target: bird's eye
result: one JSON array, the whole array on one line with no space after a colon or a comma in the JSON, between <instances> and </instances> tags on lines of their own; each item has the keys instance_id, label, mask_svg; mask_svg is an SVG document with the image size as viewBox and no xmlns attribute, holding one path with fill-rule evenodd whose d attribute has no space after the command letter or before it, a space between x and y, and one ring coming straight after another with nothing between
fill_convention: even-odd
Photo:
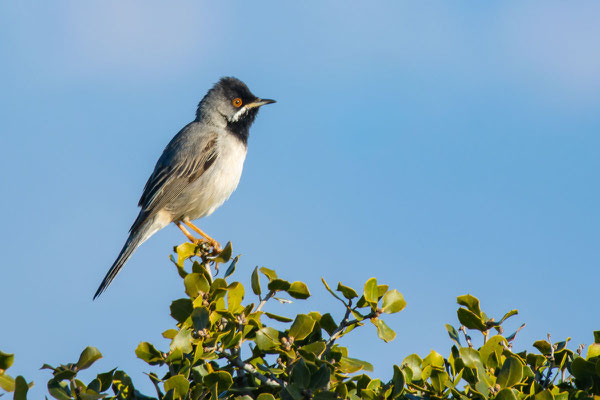
<instances>
[{"instance_id":1,"label":"bird's eye","mask_svg":"<svg viewBox=\"0 0 600 400\"><path fill-rule=\"evenodd\" d=\"M242 102L241 98L235 98L232 102L232 103L234 106L239 108L242 104Z\"/></svg>"}]
</instances>

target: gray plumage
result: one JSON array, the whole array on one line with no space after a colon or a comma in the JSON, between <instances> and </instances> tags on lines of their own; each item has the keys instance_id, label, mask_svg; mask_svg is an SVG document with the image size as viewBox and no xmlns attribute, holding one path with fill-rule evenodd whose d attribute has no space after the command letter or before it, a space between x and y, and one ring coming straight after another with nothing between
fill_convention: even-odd
<instances>
[{"instance_id":1,"label":"gray plumage","mask_svg":"<svg viewBox=\"0 0 600 400\"><path fill-rule=\"evenodd\" d=\"M246 154L249 129L256 116L260 106L275 102L271 100L263 100L253 95L244 83L235 78L229 77L220 79L199 103L195 120L187 125L172 139L163 152L146 184L138 205L142 208L130 230L130 234L123 248L94 295L94 300L106 289L135 250L152 235L172 222L186 221L200 218L209 215L225 202L236 188L240 179Z\"/></svg>"}]
</instances>

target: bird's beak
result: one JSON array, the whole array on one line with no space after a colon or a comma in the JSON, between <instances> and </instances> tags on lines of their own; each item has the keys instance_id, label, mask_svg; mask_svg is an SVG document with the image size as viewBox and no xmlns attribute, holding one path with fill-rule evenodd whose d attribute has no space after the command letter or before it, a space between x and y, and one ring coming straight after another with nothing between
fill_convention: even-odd
<instances>
[{"instance_id":1,"label":"bird's beak","mask_svg":"<svg viewBox=\"0 0 600 400\"><path fill-rule=\"evenodd\" d=\"M256 100L251 103L246 104L246 108L253 108L263 106L263 105L275 103L277 101L270 99L263 99L257 98Z\"/></svg>"}]
</instances>

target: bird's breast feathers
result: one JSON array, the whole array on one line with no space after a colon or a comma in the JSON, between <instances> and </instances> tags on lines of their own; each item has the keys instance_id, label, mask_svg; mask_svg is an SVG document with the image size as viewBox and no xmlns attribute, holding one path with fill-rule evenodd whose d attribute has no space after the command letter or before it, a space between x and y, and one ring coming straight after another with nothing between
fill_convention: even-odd
<instances>
[{"instance_id":1,"label":"bird's breast feathers","mask_svg":"<svg viewBox=\"0 0 600 400\"><path fill-rule=\"evenodd\" d=\"M190 213L190 219L200 218L211 214L226 201L237 187L240 181L247 150L245 145L237 138L231 134L227 133L222 133L217 136L216 153L217 153L215 161L204 173L198 180L192 183L193 191L197 197L196 206Z\"/></svg>"}]
</instances>

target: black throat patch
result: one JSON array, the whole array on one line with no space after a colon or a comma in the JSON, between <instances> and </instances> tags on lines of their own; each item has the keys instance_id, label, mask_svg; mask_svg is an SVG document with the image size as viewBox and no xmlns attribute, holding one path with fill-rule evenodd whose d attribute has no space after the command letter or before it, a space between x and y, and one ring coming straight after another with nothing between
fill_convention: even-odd
<instances>
[{"instance_id":1,"label":"black throat patch","mask_svg":"<svg viewBox=\"0 0 600 400\"><path fill-rule=\"evenodd\" d=\"M227 128L230 132L246 145L247 145L249 134L249 130L256 117L258 112L258 108L251 108L235 122L228 121Z\"/></svg>"}]
</instances>

